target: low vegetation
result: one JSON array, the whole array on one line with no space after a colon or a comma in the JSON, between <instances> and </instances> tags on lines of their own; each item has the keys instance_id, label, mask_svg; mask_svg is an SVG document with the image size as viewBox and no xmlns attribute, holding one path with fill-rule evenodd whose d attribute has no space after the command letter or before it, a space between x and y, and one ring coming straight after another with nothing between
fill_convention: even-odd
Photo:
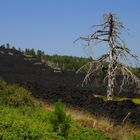
<instances>
[{"instance_id":1,"label":"low vegetation","mask_svg":"<svg viewBox=\"0 0 140 140\"><path fill-rule=\"evenodd\" d=\"M27 90L17 85L7 85L1 78L0 83L0 139L5 140L26 140L24 139L33 140L86 140L107 140L112 139L107 137L102 133L103 132L97 131L93 128L90 128L76 122L67 114L64 105L59 101L56 103L54 111L47 111L45 107L43 107L42 103L31 97L31 93Z\"/></svg>"},{"instance_id":2,"label":"low vegetation","mask_svg":"<svg viewBox=\"0 0 140 140\"><path fill-rule=\"evenodd\" d=\"M131 100L136 104L140 104L140 98L131 98L119 97L115 97L114 96L113 101L118 101ZM94 94L95 98L96 97L102 98L105 102L107 100L106 96L98 94Z\"/></svg>"},{"instance_id":3,"label":"low vegetation","mask_svg":"<svg viewBox=\"0 0 140 140\"><path fill-rule=\"evenodd\" d=\"M32 97L30 92L22 87L15 85L9 85L5 83L1 78L0 81L0 139L5 140L21 140L25 139L32 140L85 140L107 140L111 139L122 140L139 140L140 138L139 134L140 130L132 126L128 125L123 125L115 126L113 122L109 118L101 117L95 117L85 111L81 112L79 110L71 109L66 110L66 108L61 101L56 102L55 107L54 105L54 110L48 106L45 108L43 104Z\"/></svg>"},{"instance_id":4,"label":"low vegetation","mask_svg":"<svg viewBox=\"0 0 140 140\"><path fill-rule=\"evenodd\" d=\"M124 125L123 123L119 125L113 122L109 117L103 116L95 116L92 114L84 110L72 108L73 107L69 107L67 111L71 116L74 120L74 121L82 126L86 127L87 128L93 128L103 133L107 136L108 136L113 140L140 140L140 128L136 128L136 127L130 124L125 123ZM47 102L44 103L46 104L44 104L47 110L49 110L53 111L54 109L54 105Z\"/></svg>"},{"instance_id":5,"label":"low vegetation","mask_svg":"<svg viewBox=\"0 0 140 140\"><path fill-rule=\"evenodd\" d=\"M4 81L0 78L0 139L9 140L31 139L48 140L86 140L94 140L92 139L99 140L113 139L120 140L140 140L140 130L132 126L127 124L123 125L115 125L109 118L101 117L97 117L90 115L84 110L81 114L79 110L72 109L66 110L66 107L59 101L55 104L54 109L50 109L43 104L32 97L30 92L24 88L17 85L9 85ZM53 56L46 56L46 61L58 64L58 67L64 66L60 64L67 64L71 63L72 65L79 64L78 60L81 62L80 65L84 65L81 63L86 63L87 59L83 58L62 56L55 55ZM116 101L127 100L129 98L117 98L112 99ZM131 100L135 103L140 104L140 99L135 98ZM70 69L65 67L65 70L77 70L79 66L72 69L73 65ZM102 98L106 101L106 97L99 95L95 96ZM135 73L139 74L139 69L134 69ZM38 57L39 57L42 52L38 51ZM33 57L29 52L28 57ZM35 57L37 56L36 53Z\"/></svg>"}]
</instances>

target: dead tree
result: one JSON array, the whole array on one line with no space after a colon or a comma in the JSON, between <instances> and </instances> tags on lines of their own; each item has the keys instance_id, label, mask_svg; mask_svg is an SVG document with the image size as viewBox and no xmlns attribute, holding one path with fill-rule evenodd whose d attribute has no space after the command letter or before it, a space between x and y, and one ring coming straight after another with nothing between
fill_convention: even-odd
<instances>
[{"instance_id":1,"label":"dead tree","mask_svg":"<svg viewBox=\"0 0 140 140\"><path fill-rule=\"evenodd\" d=\"M124 60L128 61L127 57L128 58L130 56L136 60L138 61L138 57L136 55L132 54L129 48L128 49L124 42L120 37L121 33L120 31L125 28L123 23L119 21L115 14L110 13L104 15L104 23L101 23L103 24L92 26L97 28L97 30L93 33L92 34L85 37L80 37L75 41L80 40L82 40L86 41L89 47L91 48L93 43L96 46L101 43L107 43L110 49L109 48L108 52L95 59L92 60L94 61L89 62L85 65L79 69L79 71L85 67L88 67L89 68L86 76L83 82L87 82L91 75L95 74L100 70L104 68L104 62L107 62L107 74L104 80L105 82L106 80L108 81L107 90L107 100L112 100L113 98L114 93L114 89L117 83L117 81L116 81L118 73L122 75L123 79L122 79L120 87L120 92L123 88L124 84L126 84L130 80L138 86L140 85L140 81L131 71L131 66L126 65L124 62Z\"/></svg>"}]
</instances>

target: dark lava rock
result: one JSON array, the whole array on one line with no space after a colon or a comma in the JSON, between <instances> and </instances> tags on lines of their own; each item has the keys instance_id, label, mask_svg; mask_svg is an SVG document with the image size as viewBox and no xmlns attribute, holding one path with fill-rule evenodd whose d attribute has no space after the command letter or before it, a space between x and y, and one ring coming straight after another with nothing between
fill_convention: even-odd
<instances>
[{"instance_id":1,"label":"dark lava rock","mask_svg":"<svg viewBox=\"0 0 140 140\"><path fill-rule=\"evenodd\" d=\"M99 98L95 98L92 93L101 93L99 92L105 93L106 89L105 90L105 85L102 84L103 78L101 77L97 77L99 82L99 84L97 85L92 83L83 87L82 88L81 84L85 76L83 73L75 74L75 72L65 71L60 72L62 73L56 73L49 67L42 64L36 59L30 59L23 55L23 53L17 51L13 51L10 49L6 49L0 48L0 76L4 79L9 83L17 83L22 85L32 91L33 95L34 96L50 102L54 102L58 100L58 99L62 99L63 102L74 107L81 108L92 113L96 115L100 114L101 115L108 116L115 120L116 122L121 123L128 113L131 112L127 119L127 121L132 123L140 127L140 106L135 104L130 100L122 101L116 102L118 101L103 101L103 100ZM132 93L134 89L130 86L129 88L128 86L128 91ZM124 95L125 97L126 95L127 91Z\"/></svg>"}]
</instances>

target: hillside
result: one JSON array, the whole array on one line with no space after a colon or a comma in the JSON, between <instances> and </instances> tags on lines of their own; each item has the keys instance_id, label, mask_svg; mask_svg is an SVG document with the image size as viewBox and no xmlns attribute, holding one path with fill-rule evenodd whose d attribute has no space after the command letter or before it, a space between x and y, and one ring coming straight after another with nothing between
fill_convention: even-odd
<instances>
[{"instance_id":1,"label":"hillside","mask_svg":"<svg viewBox=\"0 0 140 140\"><path fill-rule=\"evenodd\" d=\"M106 90L104 85L102 84L103 78L99 76L98 84L94 81L87 85L83 87L81 85L82 81L84 78L85 74L83 73L76 74L75 72L71 71L54 72L54 70L46 65L42 64L39 60L34 57L25 56L24 54L16 50L12 49L8 49L0 48L0 76L9 83L17 83L27 88L32 91L33 96L42 100L52 103L56 102L58 99L62 99L63 102L69 106L75 107L81 109L83 109L96 115L103 115L108 116L114 120L118 123L121 123L128 113L131 112L127 120L130 123L134 124L140 128L140 105L135 104L131 100L121 101L113 101L107 102L100 98L94 97L94 93L105 93ZM130 85L127 89L127 94L121 94L126 96L128 95L135 96L137 95L133 93L134 88Z\"/></svg>"},{"instance_id":2,"label":"hillside","mask_svg":"<svg viewBox=\"0 0 140 140\"><path fill-rule=\"evenodd\" d=\"M93 140L91 139L100 140L107 140L111 139L107 137L100 132L96 131L95 129L86 127L79 124L72 120L63 121L63 125L62 129L65 125L65 130L60 131L60 132L54 129L54 123L52 123L52 118L55 114L55 112L51 112L46 110L41 103L32 97L30 92L22 87L21 87L17 85L7 85L4 81L0 79L0 139L3 140L26 140L24 139L31 140L80 140ZM66 118L63 113L65 113L66 112L61 112L62 108L62 104L57 103L56 110L56 111L60 111L60 115L63 115L63 119ZM56 127L58 122L54 122ZM55 120L59 122L59 118ZM66 129L68 130L66 134ZM69 129L66 127L70 127Z\"/></svg>"},{"instance_id":3,"label":"hillside","mask_svg":"<svg viewBox=\"0 0 140 140\"><path fill-rule=\"evenodd\" d=\"M0 74L7 82L12 83L23 83L25 84L27 82L41 86L42 86L46 89L48 88L53 90L54 88L59 90L59 87L65 87L69 89L87 90L86 91L86 92L104 94L106 93L106 87L104 83L103 82L103 76L99 75L96 76L96 80L92 79L91 80L88 84L83 87L81 86L83 80L86 74L82 73L76 74L76 72L67 69L60 72L55 72L53 68L49 67L46 63L46 65L42 64L40 60L37 56L25 55L21 52L14 49L6 49L2 47L0 47ZM56 63L57 60L60 61L61 66L63 61L69 65L77 65L79 62L79 66L73 68L76 69L80 66L88 61L87 59L74 57L63 56L59 56L55 55L57 56L47 56L45 60L54 63ZM118 94L119 87L116 88L116 96L133 97L139 96L140 91L136 89L133 85L129 84L122 93L118 95L117 92ZM134 72L138 74L139 70ZM71 62L66 62L69 61Z\"/></svg>"}]
</instances>

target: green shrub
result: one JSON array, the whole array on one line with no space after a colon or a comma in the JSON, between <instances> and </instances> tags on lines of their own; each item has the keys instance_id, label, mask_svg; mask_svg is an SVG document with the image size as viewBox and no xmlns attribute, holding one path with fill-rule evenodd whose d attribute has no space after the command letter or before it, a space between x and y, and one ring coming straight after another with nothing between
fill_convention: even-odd
<instances>
[{"instance_id":1,"label":"green shrub","mask_svg":"<svg viewBox=\"0 0 140 140\"><path fill-rule=\"evenodd\" d=\"M8 103L14 106L25 106L36 107L36 104L38 104L33 98L32 96L31 98L31 92L30 92L24 88L22 87L17 86L19 85L11 85L13 86L8 86L8 92L9 94Z\"/></svg>"},{"instance_id":2,"label":"green shrub","mask_svg":"<svg viewBox=\"0 0 140 140\"><path fill-rule=\"evenodd\" d=\"M40 107L40 108L34 110L30 115L25 112L25 114L22 113L20 108L15 108L7 106L4 107L0 106L0 140L26 140L24 139L31 140L52 140L53 137L57 138L57 140L59 140L59 135L58 137L57 133L52 132L48 119L47 120L48 113Z\"/></svg>"},{"instance_id":3,"label":"green shrub","mask_svg":"<svg viewBox=\"0 0 140 140\"><path fill-rule=\"evenodd\" d=\"M0 79L0 90L3 90L6 86L7 85L5 81L1 78Z\"/></svg>"},{"instance_id":4,"label":"green shrub","mask_svg":"<svg viewBox=\"0 0 140 140\"><path fill-rule=\"evenodd\" d=\"M32 97L31 98L31 93L27 90L24 88L17 85L8 85L4 88L6 89L0 90L0 98L1 104L3 104L15 107L29 107L33 109L34 108L40 104Z\"/></svg>"},{"instance_id":5,"label":"green shrub","mask_svg":"<svg viewBox=\"0 0 140 140\"><path fill-rule=\"evenodd\" d=\"M0 140L94 140L92 139L99 140L103 140L101 139L107 140L107 138L101 133L91 128L86 128L72 121L70 116L66 114L66 109L64 105L63 105L61 101L56 102L54 112L47 112L45 108L41 106L39 102L32 97L30 92L22 87L21 87L17 85L7 85L4 81L0 79Z\"/></svg>"},{"instance_id":6,"label":"green shrub","mask_svg":"<svg viewBox=\"0 0 140 140\"><path fill-rule=\"evenodd\" d=\"M52 125L53 131L57 132L61 135L65 137L67 137L69 129L70 129L71 123L71 118L70 116L66 114L66 109L62 102L59 100L59 101L55 103L55 108L54 112L50 115L50 121Z\"/></svg>"},{"instance_id":7,"label":"green shrub","mask_svg":"<svg viewBox=\"0 0 140 140\"><path fill-rule=\"evenodd\" d=\"M140 136L134 136L136 135L132 136L128 139L131 140L140 140Z\"/></svg>"},{"instance_id":8,"label":"green shrub","mask_svg":"<svg viewBox=\"0 0 140 140\"><path fill-rule=\"evenodd\" d=\"M69 135L68 140L110 140L112 139L106 136L102 133L92 128L85 127L81 125L73 123L75 124L72 125L72 129L70 131Z\"/></svg>"}]
</instances>

